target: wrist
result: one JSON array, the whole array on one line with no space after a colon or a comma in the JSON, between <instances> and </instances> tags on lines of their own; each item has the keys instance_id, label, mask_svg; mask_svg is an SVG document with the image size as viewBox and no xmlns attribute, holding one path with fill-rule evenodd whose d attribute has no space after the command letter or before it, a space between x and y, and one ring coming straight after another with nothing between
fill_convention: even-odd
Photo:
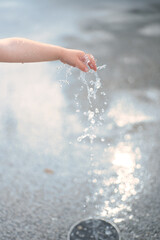
<instances>
[{"instance_id":1,"label":"wrist","mask_svg":"<svg viewBox=\"0 0 160 240\"><path fill-rule=\"evenodd\" d=\"M64 63L64 58L66 50L65 48L61 47L60 46L59 53L59 59L57 59Z\"/></svg>"}]
</instances>

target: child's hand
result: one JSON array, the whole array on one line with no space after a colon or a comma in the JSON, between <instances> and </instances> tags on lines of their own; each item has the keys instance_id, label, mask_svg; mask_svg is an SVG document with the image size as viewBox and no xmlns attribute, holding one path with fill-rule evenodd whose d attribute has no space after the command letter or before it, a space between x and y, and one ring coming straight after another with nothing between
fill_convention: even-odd
<instances>
[{"instance_id":1,"label":"child's hand","mask_svg":"<svg viewBox=\"0 0 160 240\"><path fill-rule=\"evenodd\" d=\"M89 65L89 67L95 71L97 70L96 63L93 56L89 54L85 54L83 51L77 50L67 49L63 49L61 54L60 61L64 63L68 64L74 67L76 67L85 72L88 72L89 69L88 69L87 65Z\"/></svg>"}]
</instances>

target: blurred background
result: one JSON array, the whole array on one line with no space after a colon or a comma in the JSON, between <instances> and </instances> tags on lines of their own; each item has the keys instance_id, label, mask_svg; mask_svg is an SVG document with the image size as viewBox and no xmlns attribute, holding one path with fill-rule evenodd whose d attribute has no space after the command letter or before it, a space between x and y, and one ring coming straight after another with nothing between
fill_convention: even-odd
<instances>
[{"instance_id":1,"label":"blurred background","mask_svg":"<svg viewBox=\"0 0 160 240\"><path fill-rule=\"evenodd\" d=\"M79 113L76 112L75 95L79 90L81 83L78 78L80 70L75 70L70 77L70 84L60 87L59 79L66 79L65 70L57 74L57 67L62 65L58 62L49 63L15 64L0 63L0 240L36 240L40 239L53 240L65 240L71 226L79 220L96 216L112 221L118 226L124 240L158 240L160 236L160 196L159 192L160 180L159 176L160 166L159 160L160 152L159 144L160 138L159 126L160 118L160 2L156 0L119 0L114 1L106 0L93 1L53 0L0 0L0 38L21 37L71 48L77 48L93 54L97 61L97 65L107 64L107 68L98 72L102 82L102 91L106 92L107 104L103 106L105 110L103 114L104 124L96 130L97 137L93 147L94 161L90 162L90 145L88 141L77 142L77 137L81 135L88 122L83 113L89 105L85 90L80 96L78 100L81 107ZM102 104L105 99L101 96L97 96L97 105Z\"/></svg>"}]
</instances>

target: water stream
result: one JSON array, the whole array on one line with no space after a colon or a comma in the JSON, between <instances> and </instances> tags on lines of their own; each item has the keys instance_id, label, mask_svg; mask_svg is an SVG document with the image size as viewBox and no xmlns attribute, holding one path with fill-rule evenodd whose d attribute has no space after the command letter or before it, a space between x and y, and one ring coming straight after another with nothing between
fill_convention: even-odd
<instances>
[{"instance_id":1,"label":"water stream","mask_svg":"<svg viewBox=\"0 0 160 240\"><path fill-rule=\"evenodd\" d=\"M94 178L94 153L94 149L93 145L97 137L96 133L98 128L103 125L103 114L105 113L105 109L107 104L107 98L106 94L103 90L103 87L101 79L99 76L99 71L100 71L106 68L106 65L98 66L96 72L89 68L88 63L88 59L86 59L86 64L90 70L86 73L81 71L78 79L79 79L81 85L77 93L74 94L76 107L76 113L84 115L87 121L82 133L77 138L77 140L80 144L82 141L85 145L85 141L89 140L90 150L90 167L91 173L90 178ZM109 239L105 237L108 235L109 229L108 232L103 233L104 237L100 236L102 233L100 229L98 232L97 224L97 220L92 222L90 219L91 222L92 234L93 239L97 240L100 239ZM69 67L65 65L64 65L59 68L59 70L66 68L66 75L65 73L66 79L64 80L60 80L60 85L63 86L63 84L69 84L70 79L70 75L71 77L73 71L73 67ZM87 104L88 108L87 111L81 112L81 103L79 99L81 94L83 94L83 91L87 91ZM86 201L84 205L85 211L89 201L91 201L92 200L88 198L90 197L86 197ZM98 96L99 97L103 98L102 104L99 104L97 100ZM80 234L78 229L75 234L80 237ZM102 137L99 141L103 142L106 140ZM92 201L94 202L94 195ZM117 238L112 238L115 239Z\"/></svg>"},{"instance_id":2,"label":"water stream","mask_svg":"<svg viewBox=\"0 0 160 240\"><path fill-rule=\"evenodd\" d=\"M102 83L100 78L98 74L99 71L106 68L106 65L102 65L97 67L97 72L91 69L89 69L88 73L83 72L81 71L78 79L80 80L82 85L81 86L79 90L75 95L76 113L80 113L80 102L78 98L82 92L87 90L87 97L89 106L88 110L83 112L83 115L86 116L88 124L87 124L83 130L83 133L79 136L78 136L76 141L81 142L87 138L88 138L91 144L93 143L94 139L96 139L96 128L102 125L103 123L103 115L105 111L105 107L107 104L106 94L102 89ZM60 71L65 68L66 69L65 80L59 80L60 85L61 87L65 84L69 84L70 79L69 79L73 72L73 67L70 67L66 65L63 65L57 69ZM103 104L105 106L97 106L96 102L98 94L104 97ZM103 142L105 139L102 138L101 141ZM86 78L89 76L89 79Z\"/></svg>"}]
</instances>

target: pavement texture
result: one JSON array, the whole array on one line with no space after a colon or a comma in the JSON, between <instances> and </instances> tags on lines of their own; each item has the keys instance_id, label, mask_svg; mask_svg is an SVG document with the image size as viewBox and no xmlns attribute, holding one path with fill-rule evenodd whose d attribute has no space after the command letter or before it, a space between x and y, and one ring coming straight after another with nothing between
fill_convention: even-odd
<instances>
[{"instance_id":1,"label":"pavement texture","mask_svg":"<svg viewBox=\"0 0 160 240\"><path fill-rule=\"evenodd\" d=\"M61 63L9 64L0 63L0 240L65 240L71 226L82 219L93 217L99 217L114 222L120 230L123 240L160 240L160 180L159 176L160 168L160 133L159 129L160 117L160 1L85 1L60 1L50 0L42 1L6 0L0 2L0 38L17 36L83 50L91 53L95 56L98 65L107 64L107 68L98 72L102 82L102 90L106 92L107 104L103 106L104 110L103 116L104 122L95 132L96 138L93 144L93 160L90 159L90 144L88 140L77 142L77 137L81 135L88 122L87 118L83 113L89 109L87 95L85 89L78 98L80 112L76 112L75 96L83 83L78 79L80 72L76 69L69 78L70 84L61 88L58 80L66 79L65 70L57 75L57 68ZM104 104L103 95L97 95L97 107Z\"/></svg>"}]
</instances>

